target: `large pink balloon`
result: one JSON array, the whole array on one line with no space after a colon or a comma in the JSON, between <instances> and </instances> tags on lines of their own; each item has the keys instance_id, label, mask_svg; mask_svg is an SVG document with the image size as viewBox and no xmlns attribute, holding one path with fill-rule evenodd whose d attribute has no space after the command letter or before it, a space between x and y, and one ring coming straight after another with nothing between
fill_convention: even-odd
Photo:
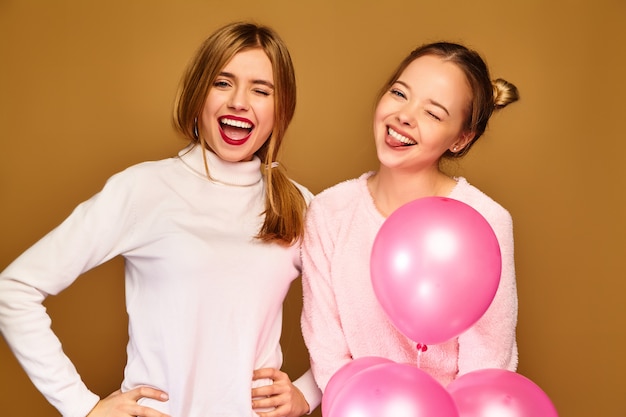
<instances>
[{"instance_id":1,"label":"large pink balloon","mask_svg":"<svg viewBox=\"0 0 626 417\"><path fill-rule=\"evenodd\" d=\"M359 372L375 365L386 363L393 363L393 361L385 358L374 356L367 356L354 359L339 369L330 379L326 386L322 399L322 415L324 416L328 415L331 406L337 394L342 390L345 385L346 381Z\"/></svg>"},{"instance_id":2,"label":"large pink balloon","mask_svg":"<svg viewBox=\"0 0 626 417\"><path fill-rule=\"evenodd\" d=\"M456 403L459 410L460 417L489 417L493 416L510 417L558 417L557 410L545 392L531 380L515 372L498 369L485 369L464 374L449 384L447 388Z\"/></svg>"},{"instance_id":3,"label":"large pink balloon","mask_svg":"<svg viewBox=\"0 0 626 417\"><path fill-rule=\"evenodd\" d=\"M392 213L383 224L375 239L371 255L371 279L377 299L392 322L399 330L413 341L425 344L438 344L457 336L473 325L485 312L493 300L500 280L501 266L501 256L498 241L490 225L480 213L468 205L457 200L439 197L426 197L405 204Z\"/></svg>"},{"instance_id":4,"label":"large pink balloon","mask_svg":"<svg viewBox=\"0 0 626 417\"><path fill-rule=\"evenodd\" d=\"M345 382L344 386L337 394L327 414L322 414L325 417L458 417L458 412L454 401L449 393L443 386L427 373L411 365L394 362L372 366L355 374Z\"/></svg>"}]
</instances>

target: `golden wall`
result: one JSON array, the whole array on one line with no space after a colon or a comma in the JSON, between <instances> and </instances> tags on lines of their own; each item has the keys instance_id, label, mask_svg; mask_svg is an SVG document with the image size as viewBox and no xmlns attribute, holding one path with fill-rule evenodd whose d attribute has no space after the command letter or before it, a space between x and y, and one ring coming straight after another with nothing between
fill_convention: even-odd
<instances>
[{"instance_id":1,"label":"golden wall","mask_svg":"<svg viewBox=\"0 0 626 417\"><path fill-rule=\"evenodd\" d=\"M502 77L518 85L522 99L493 118L487 133L455 170L508 208L514 219L520 308L518 334L520 354L519 372L535 381L551 398L563 417L625 416L624 393L626 322L624 260L626 256L626 175L623 169L626 152L624 129L626 75L626 3L622 0L505 2L488 0L445 2L409 0L363 1L319 0L312 2L281 0L218 2L203 0L160 1L0 0L0 269L68 215L73 207L99 190L108 176L138 161L168 157L184 145L173 131L170 115L179 77L198 44L220 24L248 18L275 27L289 45L297 71L299 103L281 160L291 176L315 192L376 167L370 124L376 90L403 56L419 43L443 39L464 42L484 54L494 77ZM46 302L56 330L87 384L103 396L119 387L125 355L126 329L121 261L117 259L81 277L73 287ZM57 416L31 384L4 342L0 342L0 414L10 416ZM299 281L286 301L285 369L294 374L307 368L307 358L299 334Z\"/></svg>"}]
</instances>

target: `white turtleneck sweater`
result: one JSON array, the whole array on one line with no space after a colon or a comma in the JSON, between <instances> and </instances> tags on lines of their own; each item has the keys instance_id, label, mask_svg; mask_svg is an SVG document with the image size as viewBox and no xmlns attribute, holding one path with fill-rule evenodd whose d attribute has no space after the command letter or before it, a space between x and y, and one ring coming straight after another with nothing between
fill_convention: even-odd
<instances>
[{"instance_id":1,"label":"white turtleneck sweater","mask_svg":"<svg viewBox=\"0 0 626 417\"><path fill-rule=\"evenodd\" d=\"M78 276L118 255L125 258L126 301L129 318L128 356L122 386L123 392L142 385L157 387L168 393L170 400L164 403L144 398L141 403L176 417L247 417L256 415L251 409L251 388L270 381L252 381L253 370L267 367L280 368L282 364L281 346L282 304L292 281L299 276L301 266L299 246L285 247L260 242L254 239L263 221L264 187L258 157L249 162L229 163L206 151L211 179L207 180L200 146L182 150L178 157L135 165L111 177L100 192L77 207L66 220L19 257L0 274L0 330L35 385L64 416L83 417L94 407L99 398L85 386L50 326L50 319L41 303L48 294L57 294L73 283ZM320 394L308 372L294 383L304 394L312 409L319 404ZM308 202L311 193L299 185Z\"/></svg>"}]
</instances>

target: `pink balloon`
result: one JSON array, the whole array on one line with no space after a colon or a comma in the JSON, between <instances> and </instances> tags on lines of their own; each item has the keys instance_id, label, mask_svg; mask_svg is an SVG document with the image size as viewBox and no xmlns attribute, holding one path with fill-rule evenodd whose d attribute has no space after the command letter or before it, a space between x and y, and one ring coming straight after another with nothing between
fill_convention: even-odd
<instances>
[{"instance_id":1,"label":"pink balloon","mask_svg":"<svg viewBox=\"0 0 626 417\"><path fill-rule=\"evenodd\" d=\"M367 356L354 359L339 369L330 379L324 391L321 404L322 408L322 415L324 416L328 415L329 410L338 392L342 390L347 380L359 372L375 365L386 363L393 363L393 361L385 358L374 356Z\"/></svg>"},{"instance_id":2,"label":"pink balloon","mask_svg":"<svg viewBox=\"0 0 626 417\"><path fill-rule=\"evenodd\" d=\"M447 388L456 403L459 410L460 417L488 417L492 416L513 417L558 417L557 410L545 392L531 380L515 372L499 369L485 369L464 374L449 384Z\"/></svg>"},{"instance_id":3,"label":"pink balloon","mask_svg":"<svg viewBox=\"0 0 626 417\"><path fill-rule=\"evenodd\" d=\"M405 335L414 341L426 344L439 344L457 336L473 325L486 311L494 298L500 280L501 258L499 243L490 225L482 215L470 206L457 200L439 197L426 197L405 204L392 213L383 224L375 239L371 255L371 277L374 291L383 309L393 324Z\"/></svg>"},{"instance_id":4,"label":"pink balloon","mask_svg":"<svg viewBox=\"0 0 626 417\"><path fill-rule=\"evenodd\" d=\"M344 386L337 394L327 414L322 415L326 417L458 417L456 406L451 396L443 386L427 373L413 366L394 362L372 366L355 374L345 382Z\"/></svg>"}]
</instances>

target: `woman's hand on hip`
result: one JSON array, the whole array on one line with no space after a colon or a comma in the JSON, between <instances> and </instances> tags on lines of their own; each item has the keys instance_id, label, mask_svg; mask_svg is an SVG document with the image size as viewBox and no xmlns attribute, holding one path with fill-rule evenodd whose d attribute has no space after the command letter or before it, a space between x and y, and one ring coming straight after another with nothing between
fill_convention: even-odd
<instances>
[{"instance_id":1,"label":"woman's hand on hip","mask_svg":"<svg viewBox=\"0 0 626 417\"><path fill-rule=\"evenodd\" d=\"M123 393L119 390L100 400L86 417L171 417L168 415L160 412L154 409L140 405L137 401L142 398L148 398L160 401L167 401L168 397L166 393L160 390L150 387L142 386Z\"/></svg>"},{"instance_id":2,"label":"woman's hand on hip","mask_svg":"<svg viewBox=\"0 0 626 417\"><path fill-rule=\"evenodd\" d=\"M262 409L275 408L270 411L257 412L260 417L299 417L309 412L310 406L299 389L293 385L288 375L280 370L272 368L262 368L254 371L253 380L268 378L272 380L273 384L258 387L252 389L252 409Z\"/></svg>"}]
</instances>

